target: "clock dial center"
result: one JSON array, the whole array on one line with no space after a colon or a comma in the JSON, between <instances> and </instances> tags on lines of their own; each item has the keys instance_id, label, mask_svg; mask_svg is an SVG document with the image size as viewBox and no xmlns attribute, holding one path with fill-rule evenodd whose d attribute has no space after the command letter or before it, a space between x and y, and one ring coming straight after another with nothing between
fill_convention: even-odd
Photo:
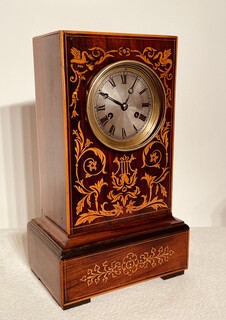
<instances>
[{"instance_id":1,"label":"clock dial center","mask_svg":"<svg viewBox=\"0 0 226 320\"><path fill-rule=\"evenodd\" d=\"M121 107L122 110L125 111L128 109L128 104L127 103L123 103Z\"/></svg>"},{"instance_id":2,"label":"clock dial center","mask_svg":"<svg viewBox=\"0 0 226 320\"><path fill-rule=\"evenodd\" d=\"M135 70L122 70L118 71L116 70L100 82L99 88L95 98L95 117L100 128L106 136L122 141L126 141L139 134L144 128L152 116L153 98L151 89L146 80L142 75L138 75ZM114 116L109 117L109 113ZM134 114L139 115L134 118Z\"/></svg>"}]
</instances>

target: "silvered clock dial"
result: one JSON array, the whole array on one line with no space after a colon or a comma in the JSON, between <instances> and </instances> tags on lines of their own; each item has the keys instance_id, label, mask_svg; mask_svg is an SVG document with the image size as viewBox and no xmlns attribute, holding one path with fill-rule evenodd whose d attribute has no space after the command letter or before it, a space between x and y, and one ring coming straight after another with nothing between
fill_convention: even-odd
<instances>
[{"instance_id":1,"label":"silvered clock dial","mask_svg":"<svg viewBox=\"0 0 226 320\"><path fill-rule=\"evenodd\" d=\"M88 119L93 132L101 142L112 149L126 151L137 149L149 142L157 133L162 123L165 113L165 96L164 89L157 75L149 68L145 65L139 62L126 60L109 65L96 75L91 83L87 101L87 109Z\"/></svg>"}]
</instances>

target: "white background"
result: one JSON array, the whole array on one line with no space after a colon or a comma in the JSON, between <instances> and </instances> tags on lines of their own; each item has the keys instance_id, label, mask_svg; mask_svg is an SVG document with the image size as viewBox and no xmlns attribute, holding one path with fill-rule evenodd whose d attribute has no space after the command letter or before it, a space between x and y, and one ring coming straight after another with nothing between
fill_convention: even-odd
<instances>
[{"instance_id":1,"label":"white background","mask_svg":"<svg viewBox=\"0 0 226 320\"><path fill-rule=\"evenodd\" d=\"M73 30L172 35L179 36L177 75L176 110L176 120L174 166L173 214L186 222L191 226L226 226L226 135L225 131L226 105L225 93L226 89L226 0L220 0L163 0L159 1L145 0L78 0L0 0L0 37L1 41L0 58L0 228L25 228L29 219L39 215L39 186L35 121L35 103L32 40L34 36L57 30Z\"/></svg>"}]
</instances>

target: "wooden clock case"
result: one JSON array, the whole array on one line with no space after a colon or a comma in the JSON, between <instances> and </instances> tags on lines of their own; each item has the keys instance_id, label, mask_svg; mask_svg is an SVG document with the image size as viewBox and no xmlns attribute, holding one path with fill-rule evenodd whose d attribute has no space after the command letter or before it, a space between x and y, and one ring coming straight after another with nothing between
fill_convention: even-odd
<instances>
[{"instance_id":1,"label":"wooden clock case","mask_svg":"<svg viewBox=\"0 0 226 320\"><path fill-rule=\"evenodd\" d=\"M93 296L156 277L166 278L181 274L188 268L188 251L189 227L182 221L172 216L172 182L174 113L177 36L157 36L60 31L34 38L34 57L35 73L38 141L41 191L41 217L31 220L28 224L28 242L29 262L32 270L43 283L63 309L90 301ZM91 80L101 69L110 64L122 60L130 60L142 62L152 69L159 77L164 87L166 96L166 112L164 121L158 133L150 143L140 149L129 152L116 151L106 147L94 136L87 120L86 109L87 94Z\"/></svg>"}]
</instances>

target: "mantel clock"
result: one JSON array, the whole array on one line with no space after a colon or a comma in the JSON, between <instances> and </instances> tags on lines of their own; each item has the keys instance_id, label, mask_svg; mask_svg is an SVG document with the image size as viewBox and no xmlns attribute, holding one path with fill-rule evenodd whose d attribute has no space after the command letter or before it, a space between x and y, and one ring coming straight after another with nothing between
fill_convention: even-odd
<instances>
[{"instance_id":1,"label":"mantel clock","mask_svg":"<svg viewBox=\"0 0 226 320\"><path fill-rule=\"evenodd\" d=\"M182 221L172 216L172 183L174 112L177 36L158 36L60 31L34 38L34 54L37 118L37 125L41 194L41 217L31 220L28 224L28 241L29 261L32 270L43 283L63 309L88 302L96 295L156 277L167 278L182 274L188 265L188 245L189 227Z\"/></svg>"}]
</instances>

